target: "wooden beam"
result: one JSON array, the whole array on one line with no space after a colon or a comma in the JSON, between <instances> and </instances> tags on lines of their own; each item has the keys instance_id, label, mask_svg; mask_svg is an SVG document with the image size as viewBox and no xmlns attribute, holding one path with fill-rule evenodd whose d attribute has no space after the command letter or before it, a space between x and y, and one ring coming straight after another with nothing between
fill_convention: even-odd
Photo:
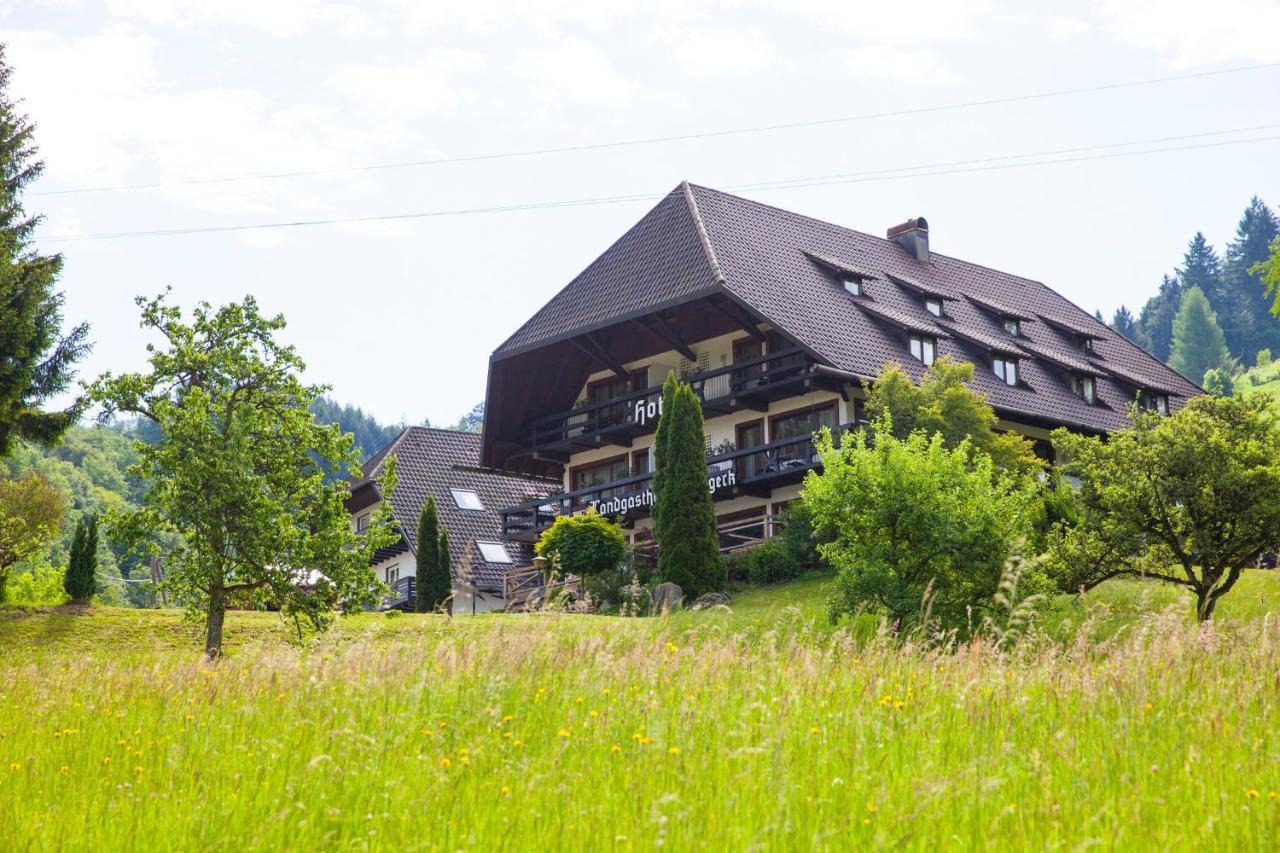
<instances>
[{"instance_id":1,"label":"wooden beam","mask_svg":"<svg viewBox=\"0 0 1280 853\"><path fill-rule=\"evenodd\" d=\"M655 317L656 325L652 325L640 321L639 319L635 320L636 324L668 345L690 362L697 363L697 355L688 345L684 343L663 317Z\"/></svg>"},{"instance_id":2,"label":"wooden beam","mask_svg":"<svg viewBox=\"0 0 1280 853\"><path fill-rule=\"evenodd\" d=\"M765 333L760 330L750 316L735 303L731 300L726 299L719 301L708 301L711 305L739 325L757 341L764 342L766 338Z\"/></svg>"},{"instance_id":3,"label":"wooden beam","mask_svg":"<svg viewBox=\"0 0 1280 853\"><path fill-rule=\"evenodd\" d=\"M569 342L593 360L612 370L619 378L628 379L629 374L620 363L610 357L600 344L587 332L580 338L570 338Z\"/></svg>"}]
</instances>

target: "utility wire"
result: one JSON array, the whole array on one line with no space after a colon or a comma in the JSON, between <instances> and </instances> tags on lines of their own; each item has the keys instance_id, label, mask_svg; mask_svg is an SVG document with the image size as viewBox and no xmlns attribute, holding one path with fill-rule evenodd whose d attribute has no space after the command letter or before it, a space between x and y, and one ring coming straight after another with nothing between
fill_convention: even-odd
<instances>
[{"instance_id":1,"label":"utility wire","mask_svg":"<svg viewBox=\"0 0 1280 853\"><path fill-rule=\"evenodd\" d=\"M1275 68L1280 66L1280 61L1208 71L987 99L836 117L707 131L543 148L335 168L289 171L208 178L185 179L28 192L33 196L64 195L137 190L343 174L539 156L584 151L600 150L807 128L967 109L1110 91Z\"/></svg>"},{"instance_id":2,"label":"utility wire","mask_svg":"<svg viewBox=\"0 0 1280 853\"><path fill-rule=\"evenodd\" d=\"M744 184L729 185L726 189L764 191L992 171L1141 156L1179 151L1214 148L1280 140L1280 135L1169 146L1132 151L1119 151L1081 156L1055 157L1059 154L1241 132L1227 130L1150 140L981 159L838 175L814 176ZM81 235L57 235L41 238L43 242L64 242L278 229L324 225L366 223L601 205L660 199L665 194L640 193L621 195L380 215L283 221L279 222L129 231ZM1001 161L1049 156L1057 159L1008 162ZM1279 124L1259 126L1250 130L1274 128Z\"/></svg>"}]
</instances>

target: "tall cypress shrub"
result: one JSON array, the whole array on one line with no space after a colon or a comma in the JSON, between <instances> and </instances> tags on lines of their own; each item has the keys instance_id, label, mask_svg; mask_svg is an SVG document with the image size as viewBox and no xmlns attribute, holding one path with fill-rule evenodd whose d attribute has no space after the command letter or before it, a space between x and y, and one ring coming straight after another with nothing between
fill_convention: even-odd
<instances>
[{"instance_id":1,"label":"tall cypress shrub","mask_svg":"<svg viewBox=\"0 0 1280 853\"><path fill-rule=\"evenodd\" d=\"M64 579L64 589L73 602L80 603L87 602L95 592L95 586L97 562L97 518L89 514L78 521L73 538L68 566Z\"/></svg>"},{"instance_id":2,"label":"tall cypress shrub","mask_svg":"<svg viewBox=\"0 0 1280 853\"><path fill-rule=\"evenodd\" d=\"M438 605L440 596L435 586L439 562L439 538L440 534L438 514L433 496L428 496L420 515L417 536L416 565L416 612L431 612Z\"/></svg>"},{"instance_id":3,"label":"tall cypress shrub","mask_svg":"<svg viewBox=\"0 0 1280 853\"><path fill-rule=\"evenodd\" d=\"M654 508L654 532L658 547L658 577L680 586L688 598L719 589L724 585L725 569L718 552L713 501L708 489L704 421L699 401L691 387L678 381L670 372L663 386L663 408L655 439Z\"/></svg>"},{"instance_id":4,"label":"tall cypress shrub","mask_svg":"<svg viewBox=\"0 0 1280 853\"><path fill-rule=\"evenodd\" d=\"M449 598L452 592L452 565L449 541L447 530L442 528L440 532L438 548L439 555L437 566L438 584L445 590L438 606L447 610L451 609L452 603Z\"/></svg>"}]
</instances>

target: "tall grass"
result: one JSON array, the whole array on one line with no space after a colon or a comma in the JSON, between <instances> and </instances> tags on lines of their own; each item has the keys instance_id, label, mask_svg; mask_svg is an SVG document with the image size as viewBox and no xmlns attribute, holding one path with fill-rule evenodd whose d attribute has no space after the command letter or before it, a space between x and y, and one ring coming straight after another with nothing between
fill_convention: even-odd
<instances>
[{"instance_id":1,"label":"tall grass","mask_svg":"<svg viewBox=\"0 0 1280 853\"><path fill-rule=\"evenodd\" d=\"M77 654L42 655L37 645L0 656L0 849L645 849L780 849L1050 847L1268 849L1280 835L1280 629L1270 617L1223 628L1198 629L1171 611L1140 618L1113 640L1097 642L1086 625L1072 642L1048 642L1002 651L979 640L950 652L791 621L776 630L708 630L685 617L663 621L547 616L446 621L434 616L365 617L300 649L266 638L213 667L169 645L95 643ZM39 623L39 614L0 620L0 643ZM85 633L110 612L77 617Z\"/></svg>"}]
</instances>

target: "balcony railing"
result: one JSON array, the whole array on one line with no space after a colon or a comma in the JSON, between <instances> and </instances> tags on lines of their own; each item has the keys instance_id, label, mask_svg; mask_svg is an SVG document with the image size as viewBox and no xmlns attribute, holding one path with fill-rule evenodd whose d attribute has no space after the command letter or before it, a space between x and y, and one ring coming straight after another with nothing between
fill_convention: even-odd
<instances>
[{"instance_id":1,"label":"balcony railing","mask_svg":"<svg viewBox=\"0 0 1280 853\"><path fill-rule=\"evenodd\" d=\"M401 577L389 584L390 594L383 600L382 605L384 609L396 609L409 610L413 608L415 603L415 578L411 576Z\"/></svg>"},{"instance_id":2,"label":"balcony railing","mask_svg":"<svg viewBox=\"0 0 1280 853\"><path fill-rule=\"evenodd\" d=\"M661 414L662 387L653 387L627 393L604 401L592 403L535 420L531 428L532 450L536 452L561 452L613 443L629 444L630 439L653 431ZM816 362L798 347L744 360L716 369L680 377L692 387L702 403L704 413L725 413L744 408L760 407L761 403L796 393L797 388L813 381Z\"/></svg>"},{"instance_id":3,"label":"balcony railing","mask_svg":"<svg viewBox=\"0 0 1280 853\"><path fill-rule=\"evenodd\" d=\"M742 495L769 496L774 488L800 481L807 472L821 464L813 445L813 434L804 434L708 457L707 464L708 488L716 501ZM653 504L652 473L643 473L527 502L500 510L505 538L520 541L533 541L561 515L574 515L592 506L603 515L619 517L628 521L648 515ZM838 442L841 433L862 424L845 424L834 430Z\"/></svg>"}]
</instances>

